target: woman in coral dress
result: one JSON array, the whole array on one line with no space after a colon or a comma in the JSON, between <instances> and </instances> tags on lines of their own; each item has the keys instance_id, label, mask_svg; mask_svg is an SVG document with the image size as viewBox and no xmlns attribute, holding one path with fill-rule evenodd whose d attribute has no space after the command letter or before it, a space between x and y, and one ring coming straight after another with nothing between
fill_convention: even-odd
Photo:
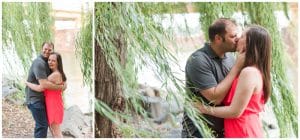
<instances>
[{"instance_id":1,"label":"woman in coral dress","mask_svg":"<svg viewBox=\"0 0 300 140\"><path fill-rule=\"evenodd\" d=\"M54 90L44 89L39 85L34 84L32 83L26 82L26 85L30 88L36 91L43 91L45 98L46 109L48 122L53 137L62 137L62 133L60 129L60 124L61 124L63 120L64 110L62 96L62 90ZM64 73L63 68L61 56L60 54L54 52L50 54L48 61L49 68L50 68L52 73L48 76L48 80L56 84L61 84L66 81L66 77Z\"/></svg>"},{"instance_id":2,"label":"woman in coral dress","mask_svg":"<svg viewBox=\"0 0 300 140\"><path fill-rule=\"evenodd\" d=\"M270 79L271 57L271 39L269 34L267 30L260 26L255 25L247 28L243 33L238 43L237 50L240 51L245 51L246 54L244 66L239 75L235 79L232 84L231 88L229 92L223 101L225 106L217 107L213 107L200 104L194 104L202 113L212 115L217 117L224 118L224 136L230 138L236 138L249 137L256 138L263 137L263 129L262 124L259 118L259 113L263 111L264 105L270 97L270 86L271 88Z\"/></svg>"}]
</instances>

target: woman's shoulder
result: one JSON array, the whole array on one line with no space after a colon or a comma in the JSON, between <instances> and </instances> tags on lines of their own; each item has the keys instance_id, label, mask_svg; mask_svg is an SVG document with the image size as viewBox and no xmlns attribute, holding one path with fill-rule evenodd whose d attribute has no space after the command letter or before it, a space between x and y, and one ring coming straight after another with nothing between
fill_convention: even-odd
<instances>
[{"instance_id":1,"label":"woman's shoulder","mask_svg":"<svg viewBox=\"0 0 300 140\"><path fill-rule=\"evenodd\" d=\"M254 66L248 66L246 67L241 70L240 77L242 77L246 79L250 79L249 80L251 79L256 81L260 79L261 75L261 74L258 68Z\"/></svg>"},{"instance_id":2,"label":"woman's shoulder","mask_svg":"<svg viewBox=\"0 0 300 140\"><path fill-rule=\"evenodd\" d=\"M253 66L248 66L244 68L241 70L241 73L247 73L245 74L256 73L260 73L259 69L257 67Z\"/></svg>"},{"instance_id":3,"label":"woman's shoulder","mask_svg":"<svg viewBox=\"0 0 300 140\"><path fill-rule=\"evenodd\" d=\"M62 79L60 72L56 71L54 72L53 72L48 76L48 80L57 84L61 83L62 82L61 78Z\"/></svg>"},{"instance_id":4,"label":"woman's shoulder","mask_svg":"<svg viewBox=\"0 0 300 140\"><path fill-rule=\"evenodd\" d=\"M253 66L248 66L244 68L243 68L241 72L239 77L239 81L243 81L240 83L242 83L247 87L253 88L254 92L262 91L261 90L262 86L261 86L263 81L259 70L257 67Z\"/></svg>"}]
</instances>

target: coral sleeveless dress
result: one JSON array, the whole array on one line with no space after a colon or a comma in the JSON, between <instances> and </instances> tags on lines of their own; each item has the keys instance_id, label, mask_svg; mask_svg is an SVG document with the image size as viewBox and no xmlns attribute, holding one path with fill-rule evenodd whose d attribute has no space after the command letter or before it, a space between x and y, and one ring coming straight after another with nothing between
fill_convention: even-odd
<instances>
[{"instance_id":1,"label":"coral sleeveless dress","mask_svg":"<svg viewBox=\"0 0 300 140\"><path fill-rule=\"evenodd\" d=\"M224 119L224 136L228 138L243 138L248 137L255 138L259 138L263 137L263 129L261 120L259 118L259 113L263 111L264 103L264 92L262 91L258 93L253 93L253 94L248 104L243 113L240 117L236 118ZM223 101L223 102L225 106L229 106L231 104L236 88L238 82L238 78L237 76L234 80L230 90L228 94Z\"/></svg>"},{"instance_id":2,"label":"coral sleeveless dress","mask_svg":"<svg viewBox=\"0 0 300 140\"><path fill-rule=\"evenodd\" d=\"M64 111L62 96L62 91L60 90L53 90L45 89L44 92L46 108L47 116L48 120L48 124L51 125L52 123L61 124L63 119Z\"/></svg>"}]
</instances>

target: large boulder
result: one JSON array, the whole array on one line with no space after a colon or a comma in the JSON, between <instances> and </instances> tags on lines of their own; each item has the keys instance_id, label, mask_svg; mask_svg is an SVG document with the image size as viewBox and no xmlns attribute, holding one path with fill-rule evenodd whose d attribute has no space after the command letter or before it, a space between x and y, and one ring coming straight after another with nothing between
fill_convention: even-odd
<instances>
[{"instance_id":1,"label":"large boulder","mask_svg":"<svg viewBox=\"0 0 300 140\"><path fill-rule=\"evenodd\" d=\"M86 137L86 136L91 130L91 122L92 116L85 116L81 111L78 106L74 105L75 106L72 106L66 110L65 109L63 122L61 128L63 135L75 137L73 138L81 138Z\"/></svg>"}]
</instances>

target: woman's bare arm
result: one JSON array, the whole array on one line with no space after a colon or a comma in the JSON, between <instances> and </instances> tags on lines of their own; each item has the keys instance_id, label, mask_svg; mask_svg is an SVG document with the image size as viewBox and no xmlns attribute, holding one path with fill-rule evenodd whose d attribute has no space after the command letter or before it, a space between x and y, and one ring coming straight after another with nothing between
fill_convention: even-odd
<instances>
[{"instance_id":1,"label":"woman's bare arm","mask_svg":"<svg viewBox=\"0 0 300 140\"><path fill-rule=\"evenodd\" d=\"M254 91L258 83L262 83L262 80L259 75L257 69L253 67L245 67L241 72L235 93L232 102L229 106L216 107L212 107L206 106L199 104L196 105L202 113L211 115L222 118L236 118L240 116L244 111L249 102ZM261 82L257 82L260 80Z\"/></svg>"},{"instance_id":2,"label":"woman's bare arm","mask_svg":"<svg viewBox=\"0 0 300 140\"><path fill-rule=\"evenodd\" d=\"M51 73L48 77L47 81L52 84L55 85L59 86L61 88L54 88L56 90L59 89L63 89L64 86L62 85L58 85L62 83L61 76L59 72L54 72L52 73ZM26 81L26 85L31 89L35 91L40 92L44 91L44 87L41 83L40 85L31 83ZM49 89L53 89L53 88L49 88Z\"/></svg>"},{"instance_id":3,"label":"woman's bare arm","mask_svg":"<svg viewBox=\"0 0 300 140\"><path fill-rule=\"evenodd\" d=\"M221 104L223 100L229 91L232 83L235 77L240 73L242 68L244 64L245 54L245 52L238 54L238 56L236 62L228 74L217 86L207 89L200 91L200 95L201 94L207 99L216 105L217 105Z\"/></svg>"}]
</instances>

